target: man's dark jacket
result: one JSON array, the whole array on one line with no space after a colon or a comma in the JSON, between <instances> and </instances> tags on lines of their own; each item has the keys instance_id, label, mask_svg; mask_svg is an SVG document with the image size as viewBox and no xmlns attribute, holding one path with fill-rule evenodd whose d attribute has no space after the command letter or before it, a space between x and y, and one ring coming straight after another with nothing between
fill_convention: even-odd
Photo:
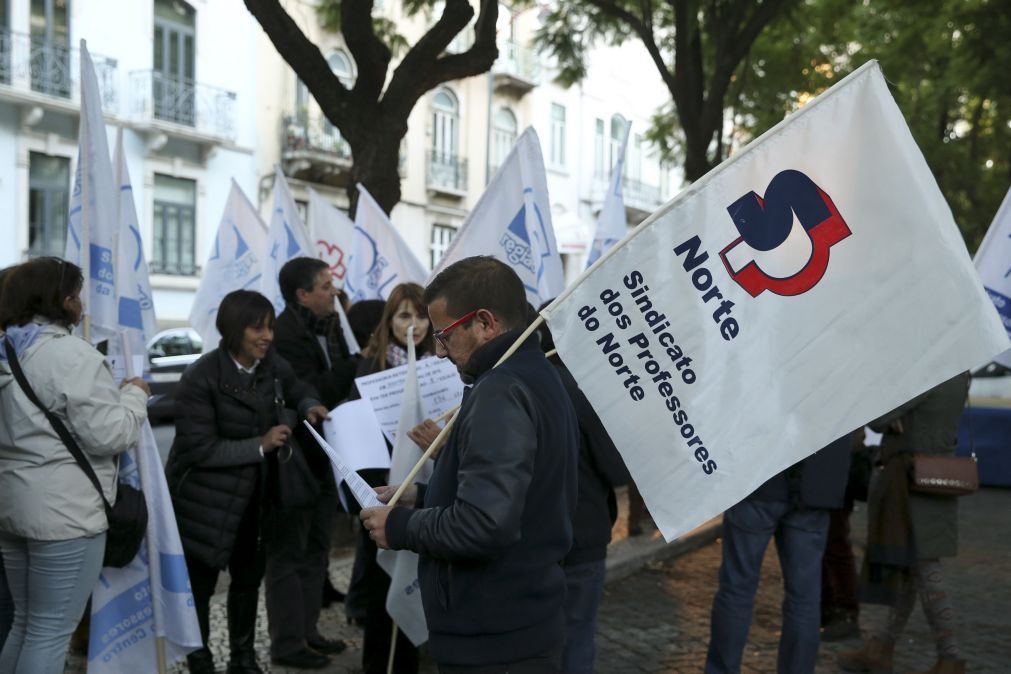
<instances>
[{"instance_id":1,"label":"man's dark jacket","mask_svg":"<svg viewBox=\"0 0 1011 674\"><path fill-rule=\"evenodd\" d=\"M289 364L271 351L259 364L252 376L242 376L225 349L217 349L202 356L185 371L178 386L175 406L176 433L166 466L166 476L184 550L210 567L224 569L230 557L241 519L255 493L262 494L263 462L259 455L260 439L277 422L274 379L280 380L287 407L297 407L302 418L310 407L319 404L314 389L296 378Z\"/></svg>"},{"instance_id":2,"label":"man's dark jacket","mask_svg":"<svg viewBox=\"0 0 1011 674\"><path fill-rule=\"evenodd\" d=\"M481 666L517 662L551 653L563 645L565 578L560 563L570 549L577 483L578 431L573 407L555 369L546 361L536 339L528 339L501 367L491 368L519 335L514 331L500 336L476 350L466 368L476 383L466 390L460 412L417 509L393 508L385 529L391 547L419 552L419 576L433 659L440 664Z\"/></svg>"}]
</instances>

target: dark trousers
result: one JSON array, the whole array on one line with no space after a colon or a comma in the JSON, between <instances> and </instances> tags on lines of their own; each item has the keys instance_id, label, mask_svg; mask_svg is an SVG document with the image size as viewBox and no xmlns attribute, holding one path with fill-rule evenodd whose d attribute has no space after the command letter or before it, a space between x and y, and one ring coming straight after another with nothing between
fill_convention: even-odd
<instances>
[{"instance_id":1,"label":"dark trousers","mask_svg":"<svg viewBox=\"0 0 1011 674\"><path fill-rule=\"evenodd\" d=\"M565 612L566 616L566 638L562 661L562 671L566 674L593 674L596 650L595 643L598 611L602 596L606 571L605 560L600 560L562 566L566 576Z\"/></svg>"},{"instance_id":2,"label":"dark trousers","mask_svg":"<svg viewBox=\"0 0 1011 674\"><path fill-rule=\"evenodd\" d=\"M272 657L285 657L306 649L308 640L320 640L317 625L322 605L322 590L329 562L330 531L338 502L335 484L330 480L323 484L320 496L314 505L304 508L275 510L269 515L266 530L266 601Z\"/></svg>"},{"instance_id":3,"label":"dark trousers","mask_svg":"<svg viewBox=\"0 0 1011 674\"><path fill-rule=\"evenodd\" d=\"M822 566L822 599L821 612L823 625L835 619L844 617L856 619L859 613L859 604L857 598L857 588L858 580L856 563L850 540L850 516L852 512L852 502L848 508L831 510L826 546Z\"/></svg>"},{"instance_id":4,"label":"dark trousers","mask_svg":"<svg viewBox=\"0 0 1011 674\"><path fill-rule=\"evenodd\" d=\"M556 650L542 656L515 662L496 665L473 666L459 665L438 665L439 674L560 674L562 670L560 665L561 655L560 645Z\"/></svg>"},{"instance_id":5,"label":"dark trousers","mask_svg":"<svg viewBox=\"0 0 1011 674\"><path fill-rule=\"evenodd\" d=\"M821 562L829 520L828 510L794 509L786 503L746 499L725 512L723 523L723 547L718 590L714 598L711 616L711 634L705 668L706 674L727 674L739 672L752 616L753 602L760 578L762 561L770 539L774 537L782 571L785 593L782 610L782 628L778 656L778 671L782 674L809 674L814 671L820 640L819 628L821 581Z\"/></svg>"},{"instance_id":6,"label":"dark trousers","mask_svg":"<svg viewBox=\"0 0 1011 674\"><path fill-rule=\"evenodd\" d=\"M244 514L239 526L234 547L227 566L230 576L227 599L227 609L230 651L232 660L255 658L254 646L259 588L264 573L265 559L263 547L259 543L259 500L254 498ZM187 554L186 558L197 616L205 651L209 654L207 647L209 636L209 603L217 583L219 570Z\"/></svg>"},{"instance_id":7,"label":"dark trousers","mask_svg":"<svg viewBox=\"0 0 1011 674\"><path fill-rule=\"evenodd\" d=\"M8 586L4 568L2 555L0 555L0 650L1 650L12 625L13 621L14 609L13 599Z\"/></svg>"}]
</instances>

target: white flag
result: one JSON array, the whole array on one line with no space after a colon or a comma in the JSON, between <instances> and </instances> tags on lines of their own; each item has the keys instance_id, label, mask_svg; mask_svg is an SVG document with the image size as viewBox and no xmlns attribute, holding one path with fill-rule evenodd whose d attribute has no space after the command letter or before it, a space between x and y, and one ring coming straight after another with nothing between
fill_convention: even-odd
<instances>
[{"instance_id":1,"label":"white flag","mask_svg":"<svg viewBox=\"0 0 1011 674\"><path fill-rule=\"evenodd\" d=\"M164 637L166 664L171 665L202 645L185 559L155 439L149 423L144 423L139 445L120 457L120 479L142 489L147 503L149 518L146 537L136 558L123 568L104 568L93 593L88 658L88 674L116 674L121 672L152 673L159 671L155 639Z\"/></svg>"},{"instance_id":2,"label":"white flag","mask_svg":"<svg viewBox=\"0 0 1011 674\"><path fill-rule=\"evenodd\" d=\"M560 354L615 441L665 539L671 540L738 502L773 475L847 433L960 372L978 366L1009 346L1008 338L974 270L949 209L888 90L878 65L870 62L688 188L607 253L568 292L544 311Z\"/></svg>"},{"instance_id":3,"label":"white flag","mask_svg":"<svg viewBox=\"0 0 1011 674\"><path fill-rule=\"evenodd\" d=\"M536 133L532 127L525 130L508 156L494 176L480 199L434 270L432 276L456 261L476 255L492 256L511 266L523 281L530 302L536 307L560 294L565 286L561 260L551 221L551 212L542 154Z\"/></svg>"},{"instance_id":4,"label":"white flag","mask_svg":"<svg viewBox=\"0 0 1011 674\"><path fill-rule=\"evenodd\" d=\"M263 275L261 279L261 292L273 303L277 314L281 313L285 306L278 280L278 273L286 262L296 257L315 257L315 248L311 242L308 230L302 221L284 175L278 166L275 172L271 214L266 252L263 263Z\"/></svg>"},{"instance_id":5,"label":"white flag","mask_svg":"<svg viewBox=\"0 0 1011 674\"><path fill-rule=\"evenodd\" d=\"M587 268L591 265L607 250L620 240L627 233L627 223L622 191L622 183L625 155L631 127L631 121L627 121L623 142L611 174L610 184L599 215L598 222L587 263Z\"/></svg>"},{"instance_id":6,"label":"white flag","mask_svg":"<svg viewBox=\"0 0 1011 674\"><path fill-rule=\"evenodd\" d=\"M428 640L428 630L421 599L418 577L418 554L412 551L378 550L377 562L392 578L386 601L387 613L416 647ZM407 432L425 420L423 404L417 375L416 356L412 326L408 332L408 353L407 374L400 406L400 414L393 451L389 479L390 485L397 485L404 481L423 454L419 447L408 437ZM432 472L431 462L427 462L415 479L420 482L428 483Z\"/></svg>"},{"instance_id":7,"label":"white flag","mask_svg":"<svg viewBox=\"0 0 1011 674\"><path fill-rule=\"evenodd\" d=\"M342 288L347 274L354 223L345 214L319 194L310 188L309 193L309 214L308 218L317 256L329 265L334 281L334 287Z\"/></svg>"},{"instance_id":8,"label":"white flag","mask_svg":"<svg viewBox=\"0 0 1011 674\"><path fill-rule=\"evenodd\" d=\"M993 302L1002 320L1005 329L1011 336L1011 190L1010 188L1001 205L974 258L975 265L986 291ZM1002 365L1011 368L1011 350L994 359Z\"/></svg>"},{"instance_id":9,"label":"white flag","mask_svg":"<svg viewBox=\"0 0 1011 674\"><path fill-rule=\"evenodd\" d=\"M358 184L359 195L355 217L348 273L345 283L345 289L353 302L369 299L386 299L397 285L407 282L424 284L427 276L426 270L394 227L386 214L363 185Z\"/></svg>"},{"instance_id":10,"label":"white flag","mask_svg":"<svg viewBox=\"0 0 1011 674\"><path fill-rule=\"evenodd\" d=\"M80 45L81 112L79 131L79 153L69 213L65 259L81 267L84 274L84 286L82 293L86 315L90 316L91 342L114 338L118 332L118 309L116 301L116 274L115 261L117 250L117 199L97 77L85 42L82 38Z\"/></svg>"},{"instance_id":11,"label":"white flag","mask_svg":"<svg viewBox=\"0 0 1011 674\"><path fill-rule=\"evenodd\" d=\"M131 342L124 350L136 355L146 355L146 344L155 335L157 328L153 299L134 198L123 145L123 131L120 126L117 133L115 159L116 183L118 187L118 253L116 259L115 290L118 302L118 327L123 338Z\"/></svg>"},{"instance_id":12,"label":"white flag","mask_svg":"<svg viewBox=\"0 0 1011 674\"><path fill-rule=\"evenodd\" d=\"M190 323L201 336L205 353L218 347L220 336L215 326L216 315L221 301L226 294L239 289L259 290L263 271L263 259L267 243L267 229L256 210L246 197L236 182L232 180L230 192L218 228L213 249L204 267L200 285L194 298L189 318Z\"/></svg>"}]
</instances>

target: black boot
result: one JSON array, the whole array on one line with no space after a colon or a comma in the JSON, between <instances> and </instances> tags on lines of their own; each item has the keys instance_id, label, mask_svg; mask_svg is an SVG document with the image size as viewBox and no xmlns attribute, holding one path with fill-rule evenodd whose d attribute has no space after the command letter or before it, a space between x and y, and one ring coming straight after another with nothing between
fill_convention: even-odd
<instances>
[{"instance_id":1,"label":"black boot","mask_svg":"<svg viewBox=\"0 0 1011 674\"><path fill-rule=\"evenodd\" d=\"M254 648L259 590L255 590L234 592L229 590L227 601L227 607L230 653L230 659L226 674L263 674L257 662Z\"/></svg>"},{"instance_id":2,"label":"black boot","mask_svg":"<svg viewBox=\"0 0 1011 674\"><path fill-rule=\"evenodd\" d=\"M213 658L211 651L207 647L203 647L198 650L190 653L186 656L188 667L190 674L215 674L215 670Z\"/></svg>"}]
</instances>

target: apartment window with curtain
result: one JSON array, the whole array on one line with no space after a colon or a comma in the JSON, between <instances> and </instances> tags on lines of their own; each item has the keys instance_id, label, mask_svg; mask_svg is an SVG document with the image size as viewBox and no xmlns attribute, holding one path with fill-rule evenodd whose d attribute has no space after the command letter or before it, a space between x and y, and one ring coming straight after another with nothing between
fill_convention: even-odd
<instances>
[{"instance_id":1,"label":"apartment window with curtain","mask_svg":"<svg viewBox=\"0 0 1011 674\"><path fill-rule=\"evenodd\" d=\"M604 120L597 118L595 122L594 151L594 175L607 177L609 171L605 170L604 160L605 154Z\"/></svg>"},{"instance_id":2,"label":"apartment window with curtain","mask_svg":"<svg viewBox=\"0 0 1011 674\"><path fill-rule=\"evenodd\" d=\"M196 11L188 4L179 0L155 0L154 7L153 61L154 69L152 80L155 118L194 127L196 121L195 100L195 49Z\"/></svg>"},{"instance_id":3,"label":"apartment window with curtain","mask_svg":"<svg viewBox=\"0 0 1011 674\"><path fill-rule=\"evenodd\" d=\"M566 149L565 144L566 122L566 110L564 106L556 103L551 104L550 150L550 162L554 167L565 168Z\"/></svg>"},{"instance_id":4,"label":"apartment window with curtain","mask_svg":"<svg viewBox=\"0 0 1011 674\"><path fill-rule=\"evenodd\" d=\"M196 217L196 181L156 174L154 182L153 241L152 270L159 273L178 275L191 275L196 272L195 257Z\"/></svg>"},{"instance_id":5,"label":"apartment window with curtain","mask_svg":"<svg viewBox=\"0 0 1011 674\"><path fill-rule=\"evenodd\" d=\"M451 243L456 232L455 228L447 225L439 224L434 224L431 231L430 252L430 268L434 269Z\"/></svg>"},{"instance_id":6,"label":"apartment window with curtain","mask_svg":"<svg viewBox=\"0 0 1011 674\"><path fill-rule=\"evenodd\" d=\"M56 256L60 257L64 255L67 229L70 193L70 162L68 158L51 156L40 153L29 152L29 234L28 253L29 257L46 256Z\"/></svg>"},{"instance_id":7,"label":"apartment window with curtain","mask_svg":"<svg viewBox=\"0 0 1011 674\"><path fill-rule=\"evenodd\" d=\"M503 163L515 144L518 134L518 122L514 113L509 108L500 108L495 115L493 136L494 140L492 168L496 169Z\"/></svg>"},{"instance_id":8,"label":"apartment window with curtain","mask_svg":"<svg viewBox=\"0 0 1011 674\"><path fill-rule=\"evenodd\" d=\"M78 74L73 71L70 61L69 24L69 0L31 0L30 11L30 66L31 86L34 91L62 97L69 97L72 77ZM3 18L5 26L7 19L6 14Z\"/></svg>"},{"instance_id":9,"label":"apartment window with curtain","mask_svg":"<svg viewBox=\"0 0 1011 674\"><path fill-rule=\"evenodd\" d=\"M627 123L625 119L619 114L612 115L610 123L610 139L608 157L607 174L610 174L617 160L624 139Z\"/></svg>"}]
</instances>

